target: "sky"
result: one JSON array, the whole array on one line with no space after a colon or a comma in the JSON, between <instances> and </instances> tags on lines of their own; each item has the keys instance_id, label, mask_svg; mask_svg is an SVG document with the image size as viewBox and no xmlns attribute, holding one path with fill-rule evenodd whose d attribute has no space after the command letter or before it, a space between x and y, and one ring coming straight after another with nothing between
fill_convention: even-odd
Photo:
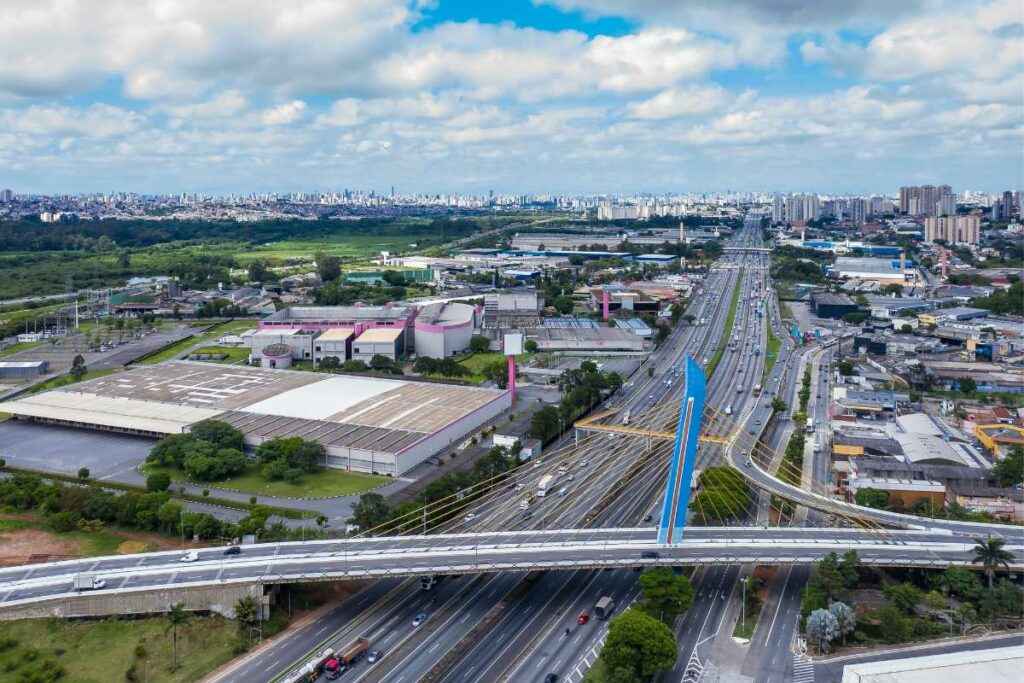
<instances>
[{"instance_id":1,"label":"sky","mask_svg":"<svg viewBox=\"0 0 1024 683\"><path fill-rule=\"evenodd\" d=\"M957 190L1021 189L1024 161L1024 8L1018 0L351 0L4 0L0 5L0 185L25 193L74 193L115 191L224 193L353 189L440 193L591 193L761 191L841 193L895 192L900 185L949 183Z\"/></svg>"}]
</instances>

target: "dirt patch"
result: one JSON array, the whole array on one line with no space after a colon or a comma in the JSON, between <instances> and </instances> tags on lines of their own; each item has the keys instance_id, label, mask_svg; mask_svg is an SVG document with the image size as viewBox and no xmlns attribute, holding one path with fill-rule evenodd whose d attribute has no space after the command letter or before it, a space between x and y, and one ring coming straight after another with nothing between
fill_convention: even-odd
<instances>
[{"instance_id":1,"label":"dirt patch","mask_svg":"<svg viewBox=\"0 0 1024 683\"><path fill-rule=\"evenodd\" d=\"M0 565L7 566L19 565L31 561L47 561L51 559L59 559L78 556L80 551L78 543L72 540L62 539L52 533L35 529L21 529L0 534Z\"/></svg>"},{"instance_id":2,"label":"dirt patch","mask_svg":"<svg viewBox=\"0 0 1024 683\"><path fill-rule=\"evenodd\" d=\"M177 537L162 536L156 533L133 531L118 529L112 529L117 535L124 538L125 542L120 545L124 546L129 542L135 542L140 544L148 551L171 550L184 548L201 547L208 543L196 543L188 542L184 543ZM130 552L140 552L139 550L135 550Z\"/></svg>"},{"instance_id":3,"label":"dirt patch","mask_svg":"<svg viewBox=\"0 0 1024 683\"><path fill-rule=\"evenodd\" d=\"M117 551L120 554L133 554L152 550L150 545L141 541L133 540L128 540L123 542L118 546Z\"/></svg>"}]
</instances>

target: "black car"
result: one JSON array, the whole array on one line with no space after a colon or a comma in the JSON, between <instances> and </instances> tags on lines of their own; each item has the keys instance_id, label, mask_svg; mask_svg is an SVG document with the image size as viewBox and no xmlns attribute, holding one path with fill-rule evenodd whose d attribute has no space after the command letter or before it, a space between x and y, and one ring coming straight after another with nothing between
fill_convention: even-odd
<instances>
[{"instance_id":1,"label":"black car","mask_svg":"<svg viewBox=\"0 0 1024 683\"><path fill-rule=\"evenodd\" d=\"M544 683L557 683L558 679L558 675L554 673L550 673L544 678Z\"/></svg>"},{"instance_id":2,"label":"black car","mask_svg":"<svg viewBox=\"0 0 1024 683\"><path fill-rule=\"evenodd\" d=\"M242 552L240 546L230 546L224 550L223 555L238 555Z\"/></svg>"},{"instance_id":3,"label":"black car","mask_svg":"<svg viewBox=\"0 0 1024 683\"><path fill-rule=\"evenodd\" d=\"M652 551L644 551L640 554L642 559L658 559L660 556L658 552Z\"/></svg>"}]
</instances>

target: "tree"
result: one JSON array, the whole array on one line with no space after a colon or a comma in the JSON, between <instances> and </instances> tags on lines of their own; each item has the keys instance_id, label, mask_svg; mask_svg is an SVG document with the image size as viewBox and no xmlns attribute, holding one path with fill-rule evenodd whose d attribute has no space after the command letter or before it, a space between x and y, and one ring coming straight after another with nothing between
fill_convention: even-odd
<instances>
[{"instance_id":1,"label":"tree","mask_svg":"<svg viewBox=\"0 0 1024 683\"><path fill-rule=\"evenodd\" d=\"M75 381L81 381L87 372L87 369L84 358L80 353L73 358L71 370L68 372Z\"/></svg>"},{"instance_id":2,"label":"tree","mask_svg":"<svg viewBox=\"0 0 1024 683\"><path fill-rule=\"evenodd\" d=\"M558 409L550 405L542 408L536 412L531 416L530 429L529 433L531 437L539 439L543 442L547 442L551 438L558 434L560 427L560 419Z\"/></svg>"},{"instance_id":3,"label":"tree","mask_svg":"<svg viewBox=\"0 0 1024 683\"><path fill-rule=\"evenodd\" d=\"M773 413L778 413L785 412L788 408L788 406L783 400L776 396L772 399L771 406Z\"/></svg>"},{"instance_id":4,"label":"tree","mask_svg":"<svg viewBox=\"0 0 1024 683\"><path fill-rule=\"evenodd\" d=\"M157 492L167 491L169 489L171 482L170 476L164 472L156 472L146 477L146 487L148 491Z\"/></svg>"},{"instance_id":5,"label":"tree","mask_svg":"<svg viewBox=\"0 0 1024 683\"><path fill-rule=\"evenodd\" d=\"M887 586L883 590L885 596L895 607L908 614L912 615L923 598L923 592L911 583L904 582Z\"/></svg>"},{"instance_id":6,"label":"tree","mask_svg":"<svg viewBox=\"0 0 1024 683\"><path fill-rule=\"evenodd\" d=\"M386 499L380 494L371 492L360 495L359 500L353 508L353 515L349 520L363 531L367 531L381 525L389 519L391 511Z\"/></svg>"},{"instance_id":7,"label":"tree","mask_svg":"<svg viewBox=\"0 0 1024 683\"><path fill-rule=\"evenodd\" d=\"M1008 487L1024 484L1024 447L1018 445L1013 447L1008 454L996 463L992 470L992 476L996 479L1000 486Z\"/></svg>"},{"instance_id":8,"label":"tree","mask_svg":"<svg viewBox=\"0 0 1024 683\"><path fill-rule=\"evenodd\" d=\"M879 631L882 639L891 644L905 642L913 636L913 620L905 615L896 607L892 605L887 605L875 611L873 615L874 619L879 622Z\"/></svg>"},{"instance_id":9,"label":"tree","mask_svg":"<svg viewBox=\"0 0 1024 683\"><path fill-rule=\"evenodd\" d=\"M211 443L216 449L227 448L242 451L244 447L244 436L240 431L229 424L220 420L208 419L194 424L190 430L191 436Z\"/></svg>"},{"instance_id":10,"label":"tree","mask_svg":"<svg viewBox=\"0 0 1024 683\"><path fill-rule=\"evenodd\" d=\"M490 342L486 337L479 335L475 335L471 337L469 344L469 348L472 353L485 353L489 351L490 347Z\"/></svg>"},{"instance_id":11,"label":"tree","mask_svg":"<svg viewBox=\"0 0 1024 683\"><path fill-rule=\"evenodd\" d=\"M829 607L829 611L836 620L839 634L842 636L844 646L846 643L846 636L854 632L856 625L856 614L854 610L846 604L842 602L834 602Z\"/></svg>"},{"instance_id":12,"label":"tree","mask_svg":"<svg viewBox=\"0 0 1024 683\"><path fill-rule=\"evenodd\" d=\"M668 626L638 609L629 608L610 621L607 638L600 656L610 672L623 672L628 676L627 680L645 681L650 679L658 673L670 669L675 665L677 654L676 641L672 631Z\"/></svg>"},{"instance_id":13,"label":"tree","mask_svg":"<svg viewBox=\"0 0 1024 683\"><path fill-rule=\"evenodd\" d=\"M902 324L900 327L900 332L906 334L911 334L913 331L913 327L909 324Z\"/></svg>"},{"instance_id":14,"label":"tree","mask_svg":"<svg viewBox=\"0 0 1024 683\"><path fill-rule=\"evenodd\" d=\"M845 552L840 560L839 570L842 575L845 587L849 589L855 588L860 578L859 571L859 557L856 551L852 549Z\"/></svg>"},{"instance_id":15,"label":"tree","mask_svg":"<svg viewBox=\"0 0 1024 683\"><path fill-rule=\"evenodd\" d=\"M817 644L819 653L823 653L827 652L828 644L839 635L839 625L837 619L829 610L823 609L816 609L808 616L806 629L809 640Z\"/></svg>"},{"instance_id":16,"label":"tree","mask_svg":"<svg viewBox=\"0 0 1024 683\"><path fill-rule=\"evenodd\" d=\"M962 600L973 601L980 596L982 589L975 572L963 567L948 567L938 578L938 582L943 591Z\"/></svg>"},{"instance_id":17,"label":"tree","mask_svg":"<svg viewBox=\"0 0 1024 683\"><path fill-rule=\"evenodd\" d=\"M90 471L88 467L82 467L78 469L77 475L78 479L83 480L87 480L90 476Z\"/></svg>"},{"instance_id":18,"label":"tree","mask_svg":"<svg viewBox=\"0 0 1024 683\"><path fill-rule=\"evenodd\" d=\"M958 385L959 391L965 395L971 395L975 393L977 389L976 381L970 377L963 377L958 379Z\"/></svg>"},{"instance_id":19,"label":"tree","mask_svg":"<svg viewBox=\"0 0 1024 683\"><path fill-rule=\"evenodd\" d=\"M869 487L867 488L858 489L855 495L855 502L859 505L879 509L886 509L889 504L890 494L886 491Z\"/></svg>"},{"instance_id":20,"label":"tree","mask_svg":"<svg viewBox=\"0 0 1024 683\"><path fill-rule=\"evenodd\" d=\"M248 267L248 280L256 282L262 282L267 279L269 272L265 262L261 260L253 260Z\"/></svg>"},{"instance_id":21,"label":"tree","mask_svg":"<svg viewBox=\"0 0 1024 683\"><path fill-rule=\"evenodd\" d=\"M839 371L841 375L846 376L852 376L854 373L854 365L851 361L847 359L843 359L838 362L837 366Z\"/></svg>"},{"instance_id":22,"label":"tree","mask_svg":"<svg viewBox=\"0 0 1024 683\"><path fill-rule=\"evenodd\" d=\"M244 638L248 639L249 630L259 622L259 616L258 605L255 598L251 594L241 598L236 602L234 611L238 626L240 639Z\"/></svg>"},{"instance_id":23,"label":"tree","mask_svg":"<svg viewBox=\"0 0 1024 683\"><path fill-rule=\"evenodd\" d=\"M524 345L524 348L527 353L536 353L539 347L536 341L532 339L527 339Z\"/></svg>"},{"instance_id":24,"label":"tree","mask_svg":"<svg viewBox=\"0 0 1024 683\"><path fill-rule=\"evenodd\" d=\"M674 622L676 617L690 608L693 602L693 589L687 577L677 574L667 567L659 567L642 572L639 580L642 596L641 608L648 614L670 625Z\"/></svg>"},{"instance_id":25,"label":"tree","mask_svg":"<svg viewBox=\"0 0 1024 683\"><path fill-rule=\"evenodd\" d=\"M340 260L337 256L328 255L321 252L315 255L315 259L317 268L317 272L322 282L327 283L338 279L341 275Z\"/></svg>"},{"instance_id":26,"label":"tree","mask_svg":"<svg viewBox=\"0 0 1024 683\"><path fill-rule=\"evenodd\" d=\"M184 602L180 602L170 606L167 616L168 626L166 630L172 632L172 661L171 670L177 670L177 632L179 627L184 625L189 619L191 615L186 611Z\"/></svg>"},{"instance_id":27,"label":"tree","mask_svg":"<svg viewBox=\"0 0 1024 683\"><path fill-rule=\"evenodd\" d=\"M835 599L844 586L844 577L840 569L838 555L832 551L814 565L813 573L807 585L819 588L830 600Z\"/></svg>"},{"instance_id":28,"label":"tree","mask_svg":"<svg viewBox=\"0 0 1024 683\"><path fill-rule=\"evenodd\" d=\"M1009 570L1009 562L1014 559L1013 553L1004 549L1005 539L988 535L987 539L975 538L974 557L971 563L980 563L987 578L989 590L992 589L995 572L1001 566Z\"/></svg>"}]
</instances>

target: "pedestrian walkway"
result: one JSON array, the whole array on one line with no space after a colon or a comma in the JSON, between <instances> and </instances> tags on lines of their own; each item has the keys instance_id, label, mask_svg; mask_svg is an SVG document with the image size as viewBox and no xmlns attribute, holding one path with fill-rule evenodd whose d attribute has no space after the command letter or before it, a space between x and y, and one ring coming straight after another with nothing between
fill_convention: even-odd
<instances>
[{"instance_id":1,"label":"pedestrian walkway","mask_svg":"<svg viewBox=\"0 0 1024 683\"><path fill-rule=\"evenodd\" d=\"M792 679L794 683L813 683L815 679L814 664L812 660L808 659L805 655L793 654L793 677Z\"/></svg>"}]
</instances>

